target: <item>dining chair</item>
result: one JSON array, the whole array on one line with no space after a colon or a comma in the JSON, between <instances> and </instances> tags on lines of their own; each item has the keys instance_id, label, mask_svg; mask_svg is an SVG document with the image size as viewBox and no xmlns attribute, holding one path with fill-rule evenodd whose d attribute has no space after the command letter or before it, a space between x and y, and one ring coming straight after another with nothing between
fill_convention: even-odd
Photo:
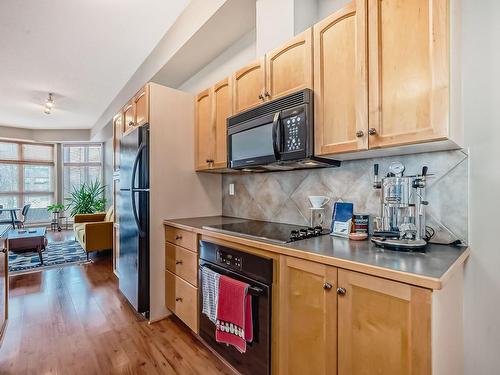
<instances>
[{"instance_id":1,"label":"dining chair","mask_svg":"<svg viewBox=\"0 0 500 375\"><path fill-rule=\"evenodd\" d=\"M18 228L20 228L24 227L25 223L26 223L27 215L29 211L31 204L28 204L24 205L22 210L21 212L21 216L22 216L20 220L16 220L15 222L15 226Z\"/></svg>"}]
</instances>

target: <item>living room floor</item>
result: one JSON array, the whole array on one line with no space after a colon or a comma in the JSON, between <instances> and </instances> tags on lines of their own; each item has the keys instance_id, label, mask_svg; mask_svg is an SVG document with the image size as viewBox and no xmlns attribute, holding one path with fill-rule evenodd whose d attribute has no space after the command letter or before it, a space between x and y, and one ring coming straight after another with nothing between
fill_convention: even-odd
<instances>
[{"instance_id":1,"label":"living room floor","mask_svg":"<svg viewBox=\"0 0 500 375\"><path fill-rule=\"evenodd\" d=\"M112 259L109 254L93 256L93 263L50 269L45 271L10 277L9 320L5 337L0 350L0 374L233 374L230 370L202 345L178 319L172 317L151 325L132 310L118 290L118 281L112 271ZM50 233L49 240L61 240L72 235L70 231Z\"/></svg>"}]
</instances>

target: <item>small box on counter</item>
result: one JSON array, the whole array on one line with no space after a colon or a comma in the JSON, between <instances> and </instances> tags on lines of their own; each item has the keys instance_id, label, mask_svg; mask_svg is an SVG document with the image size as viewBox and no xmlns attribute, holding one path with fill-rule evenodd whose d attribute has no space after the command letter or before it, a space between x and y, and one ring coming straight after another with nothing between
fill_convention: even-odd
<instances>
[{"instance_id":1,"label":"small box on counter","mask_svg":"<svg viewBox=\"0 0 500 375\"><path fill-rule=\"evenodd\" d=\"M353 203L342 202L338 201L339 202L335 202L333 212L332 218L331 235L348 238L351 231L352 222L353 214Z\"/></svg>"},{"instance_id":2,"label":"small box on counter","mask_svg":"<svg viewBox=\"0 0 500 375\"><path fill-rule=\"evenodd\" d=\"M369 232L369 225L370 215L364 214L354 214L353 217L353 223L352 232L357 233L364 233L368 234Z\"/></svg>"}]
</instances>

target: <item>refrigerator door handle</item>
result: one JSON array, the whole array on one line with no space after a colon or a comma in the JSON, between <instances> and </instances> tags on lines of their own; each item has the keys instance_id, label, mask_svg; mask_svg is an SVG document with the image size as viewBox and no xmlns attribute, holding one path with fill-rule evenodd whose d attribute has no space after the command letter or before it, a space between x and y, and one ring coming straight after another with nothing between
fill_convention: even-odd
<instances>
[{"instance_id":1,"label":"refrigerator door handle","mask_svg":"<svg viewBox=\"0 0 500 375\"><path fill-rule=\"evenodd\" d=\"M145 234L145 233L142 228L142 226L139 219L136 207L136 202L135 197L136 191L134 191L134 186L135 178L137 171L138 163L141 157L143 151L146 147L146 146L143 142L139 148L136 155L132 169L131 186L130 191L131 189L131 194L132 208L134 219L138 228L140 235L142 238Z\"/></svg>"}]
</instances>

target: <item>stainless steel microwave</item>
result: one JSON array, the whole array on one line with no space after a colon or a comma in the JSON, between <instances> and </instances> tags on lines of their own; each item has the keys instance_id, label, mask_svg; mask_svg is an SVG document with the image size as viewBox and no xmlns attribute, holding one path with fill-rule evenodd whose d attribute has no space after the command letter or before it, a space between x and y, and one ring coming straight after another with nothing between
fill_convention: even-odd
<instances>
[{"instance_id":1,"label":"stainless steel microwave","mask_svg":"<svg viewBox=\"0 0 500 375\"><path fill-rule=\"evenodd\" d=\"M231 117L227 121L227 132L228 160L229 168L253 171L302 169L311 168L339 166L339 161L314 156L313 92L309 89L305 89L290 95L268 102L257 107Z\"/></svg>"}]
</instances>

